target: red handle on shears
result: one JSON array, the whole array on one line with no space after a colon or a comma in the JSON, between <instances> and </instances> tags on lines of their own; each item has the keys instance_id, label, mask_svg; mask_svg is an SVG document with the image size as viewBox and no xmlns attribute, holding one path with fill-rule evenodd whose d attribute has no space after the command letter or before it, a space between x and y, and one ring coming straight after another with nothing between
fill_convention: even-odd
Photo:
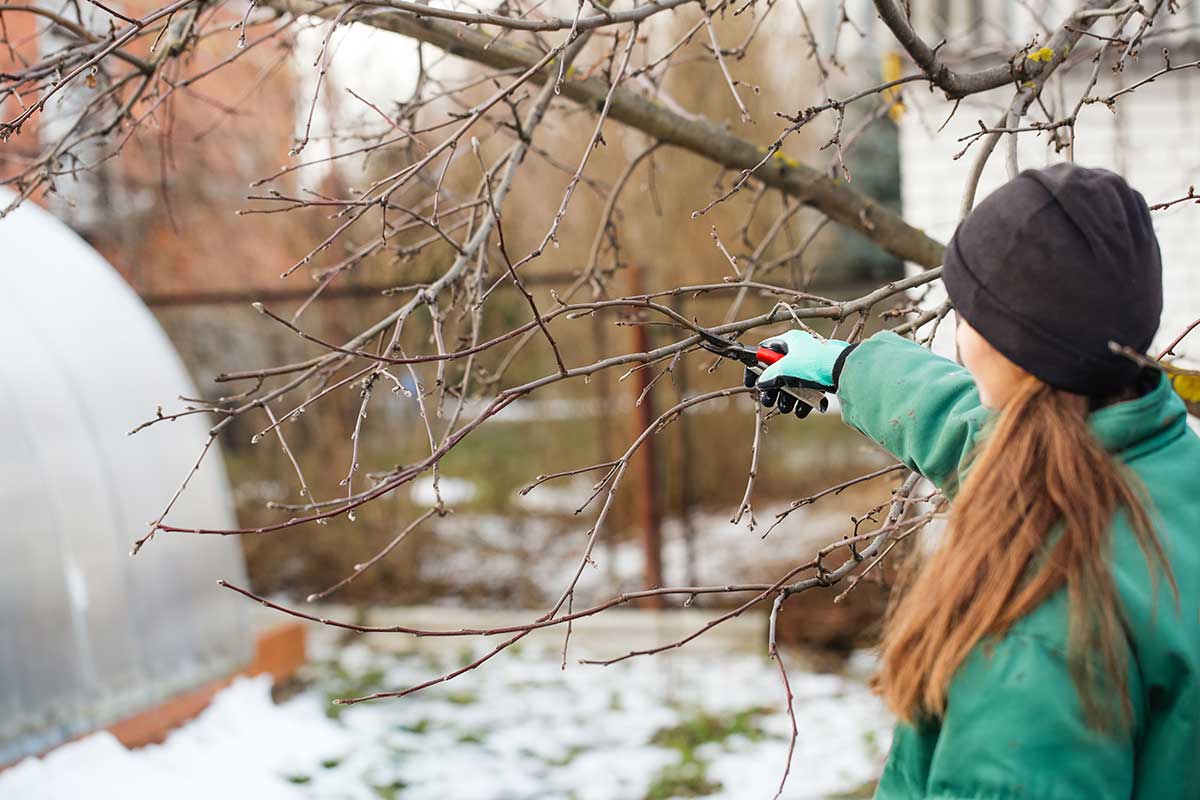
<instances>
[{"instance_id":1,"label":"red handle on shears","mask_svg":"<svg viewBox=\"0 0 1200 800\"><path fill-rule=\"evenodd\" d=\"M783 358L785 354L766 347L760 346L756 352L757 361L763 364L770 365Z\"/></svg>"}]
</instances>

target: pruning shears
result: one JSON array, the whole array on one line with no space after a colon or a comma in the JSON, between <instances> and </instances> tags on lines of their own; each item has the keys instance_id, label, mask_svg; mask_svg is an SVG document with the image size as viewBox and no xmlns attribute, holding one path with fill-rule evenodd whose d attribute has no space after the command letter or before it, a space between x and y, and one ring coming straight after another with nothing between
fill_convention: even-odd
<instances>
[{"instance_id":1,"label":"pruning shears","mask_svg":"<svg viewBox=\"0 0 1200 800\"><path fill-rule=\"evenodd\" d=\"M716 335L698 327L697 332L701 338L701 346L719 356L740 363L748 372L755 376L760 375L766 367L783 358L785 354L764 346L751 347ZM778 391L785 393L806 406L824 411L828 405L828 398L819 390L796 387L781 387Z\"/></svg>"}]
</instances>

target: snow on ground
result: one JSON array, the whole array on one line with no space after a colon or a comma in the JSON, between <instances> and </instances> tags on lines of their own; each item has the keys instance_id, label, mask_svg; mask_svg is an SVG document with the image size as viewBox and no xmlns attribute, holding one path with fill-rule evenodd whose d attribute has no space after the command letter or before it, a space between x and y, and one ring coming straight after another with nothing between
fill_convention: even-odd
<instances>
[{"instance_id":1,"label":"snow on ground","mask_svg":"<svg viewBox=\"0 0 1200 800\"><path fill-rule=\"evenodd\" d=\"M4 800L86 800L170 798L174 800L209 800L220 797L270 800L300 797L283 776L307 770L330 754L345 751L354 745L353 736L324 718L318 697L303 697L279 707L271 702L269 677L239 680L218 695L208 709L189 724L173 732L164 744L127 751L110 733L100 732L60 747L41 759L28 759L0 774L0 797Z\"/></svg>"},{"instance_id":2,"label":"snow on ground","mask_svg":"<svg viewBox=\"0 0 1200 800\"><path fill-rule=\"evenodd\" d=\"M591 520L577 517L460 512L429 523L436 534L436 554L420 560L419 579L458 587L459 596L500 592L509 603L515 587L523 587L519 601L531 607L554 602L577 570ZM667 585L724 584L753 577L764 580L764 565L799 563L812 557L817 549L846 533L846 515L837 511L811 507L799 508L789 518L790 525L762 538L767 525L787 504L774 504L755 509L760 520L768 521L754 531L730 523L730 510L694 513L687 522L675 516L664 520L661 531L664 578ZM585 570L575 602L590 603L604 600L619 592L643 587L644 550L639 539L612 543L605 538L592 555L597 568ZM521 501L526 504L542 503L541 511L553 505L573 509L591 493L591 481L564 482L561 487L540 486ZM689 575L687 529L693 533L694 575Z\"/></svg>"},{"instance_id":3,"label":"snow on ground","mask_svg":"<svg viewBox=\"0 0 1200 800\"><path fill-rule=\"evenodd\" d=\"M133 800L243 798L262 800L554 800L665 800L672 797L771 800L782 774L790 729L776 665L758 656L664 655L603 667L578 665L574 650L564 672L558 654L506 653L455 680L409 697L347 706L330 705L329 699L413 685L459 665L423 655L380 654L357 642L309 665L309 687L285 703L273 704L267 678L241 679L219 694L208 710L160 744L128 752L108 733L95 734L0 773L2 800ZM890 720L880 704L857 679L803 672L794 664L789 671L800 732L785 798L857 797L878 773L889 741Z\"/></svg>"},{"instance_id":4,"label":"snow on ground","mask_svg":"<svg viewBox=\"0 0 1200 800\"><path fill-rule=\"evenodd\" d=\"M477 496L477 489L474 482L465 479L449 477L440 477L436 492L434 486L434 482L431 476L415 479L410 490L410 497L417 505L432 506L437 502L439 491L442 500L451 506L470 502Z\"/></svg>"}]
</instances>

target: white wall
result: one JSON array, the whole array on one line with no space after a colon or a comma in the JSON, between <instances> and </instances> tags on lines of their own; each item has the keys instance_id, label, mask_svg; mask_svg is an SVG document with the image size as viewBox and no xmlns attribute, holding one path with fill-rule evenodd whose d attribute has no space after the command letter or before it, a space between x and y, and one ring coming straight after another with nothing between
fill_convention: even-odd
<instances>
[{"instance_id":1,"label":"white wall","mask_svg":"<svg viewBox=\"0 0 1200 800\"><path fill-rule=\"evenodd\" d=\"M1085 165L1109 168L1120 173L1153 204L1184 196L1189 185L1200 184L1200 108L1193 107L1192 98L1200 98L1200 74L1193 70L1172 73L1119 99L1115 114L1099 103L1085 107L1076 129L1075 162ZM947 241L958 223L962 189L977 152L977 144L958 160L952 158L963 145L955 140L978 129L978 119L994 126L1012 92L1006 89L990 93L992 102L965 101L940 135L934 132L949 114L953 105L922 89L909 91L900 136L903 206L906 219L941 241ZM1187 202L1152 214L1163 255L1165 306L1157 345L1164 346L1200 315L1200 237L1200 207ZM1019 167L1041 167L1066 157L1047 145L1047 134L1024 133L1019 138ZM976 198L977 202L1007 179L1002 140L985 169ZM1200 364L1200 335L1193 334L1181 350ZM936 345L939 352L952 353L950 326L946 325ZM1079 96L1084 86L1073 81L1063 87L1068 101ZM1139 71L1131 68L1124 80L1136 81ZM1148 58L1147 68L1157 68L1157 58Z\"/></svg>"}]
</instances>

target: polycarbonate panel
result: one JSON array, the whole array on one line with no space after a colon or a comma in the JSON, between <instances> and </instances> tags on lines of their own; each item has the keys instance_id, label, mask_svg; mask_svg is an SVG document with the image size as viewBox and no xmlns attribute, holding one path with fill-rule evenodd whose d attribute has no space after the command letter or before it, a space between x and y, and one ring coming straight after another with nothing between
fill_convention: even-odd
<instances>
[{"instance_id":1,"label":"polycarbonate panel","mask_svg":"<svg viewBox=\"0 0 1200 800\"><path fill-rule=\"evenodd\" d=\"M154 318L110 265L70 230L41 209L28 202L0 222L0 263L5 277L0 302L0 524L0 765L131 715L178 693L229 673L248 660L252 642L247 605L215 584L220 577L242 583L246 575L238 541L232 538L160 534L132 559L129 549L172 496L205 443L208 421L198 415L160 424L131 437L127 432L181 395L197 396L183 365ZM232 527L236 522L219 449L215 446L168 518L202 527Z\"/></svg>"}]
</instances>

